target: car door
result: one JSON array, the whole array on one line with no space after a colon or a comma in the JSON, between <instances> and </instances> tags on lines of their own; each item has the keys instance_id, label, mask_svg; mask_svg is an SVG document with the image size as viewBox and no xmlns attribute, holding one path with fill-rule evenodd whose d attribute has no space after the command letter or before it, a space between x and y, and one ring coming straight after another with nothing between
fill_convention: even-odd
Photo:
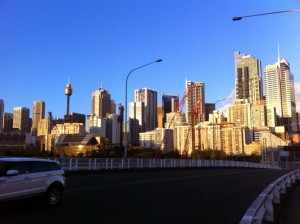
<instances>
[{"instance_id":1,"label":"car door","mask_svg":"<svg viewBox=\"0 0 300 224\"><path fill-rule=\"evenodd\" d=\"M48 179L51 177L51 172L49 169L49 165L48 167L47 162L39 161L34 161L30 163L30 172L32 176L31 185L31 190L33 194L38 194L43 192L46 191L47 187L48 187L47 184Z\"/></svg>"},{"instance_id":2,"label":"car door","mask_svg":"<svg viewBox=\"0 0 300 224\"><path fill-rule=\"evenodd\" d=\"M1 200L12 199L29 195L30 193L31 177L29 173L29 163L26 161L20 161L16 162L12 162L3 173L3 174L0 178L0 198ZM19 172L12 175L8 175L6 174L10 172L12 173L17 170Z\"/></svg>"}]
</instances>

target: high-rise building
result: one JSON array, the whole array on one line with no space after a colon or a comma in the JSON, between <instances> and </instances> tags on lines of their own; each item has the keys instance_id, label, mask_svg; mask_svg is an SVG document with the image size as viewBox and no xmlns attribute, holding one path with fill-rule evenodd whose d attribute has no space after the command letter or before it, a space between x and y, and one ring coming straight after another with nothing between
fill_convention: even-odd
<instances>
[{"instance_id":1,"label":"high-rise building","mask_svg":"<svg viewBox=\"0 0 300 224\"><path fill-rule=\"evenodd\" d=\"M142 88L144 89L135 90L135 101L133 102L143 102L144 104L144 124L145 126L143 131L151 131L157 128L158 123L157 120L157 92L156 90L152 90L147 88Z\"/></svg>"},{"instance_id":2,"label":"high-rise building","mask_svg":"<svg viewBox=\"0 0 300 224\"><path fill-rule=\"evenodd\" d=\"M0 134L3 130L4 122L4 102L1 98L0 100Z\"/></svg>"},{"instance_id":3,"label":"high-rise building","mask_svg":"<svg viewBox=\"0 0 300 224\"><path fill-rule=\"evenodd\" d=\"M190 90L190 92L186 100L186 111L187 123L191 125L191 118L190 116L192 111L196 108L198 108L198 115L196 121L195 119L195 124L197 124L203 121L204 121L205 115L205 84L202 82L200 82L186 81L186 90Z\"/></svg>"},{"instance_id":4,"label":"high-rise building","mask_svg":"<svg viewBox=\"0 0 300 224\"><path fill-rule=\"evenodd\" d=\"M99 117L106 117L107 113L111 113L112 106L111 97L107 90L101 87L101 88L96 91L92 94L92 114Z\"/></svg>"},{"instance_id":5,"label":"high-rise building","mask_svg":"<svg viewBox=\"0 0 300 224\"><path fill-rule=\"evenodd\" d=\"M10 132L13 128L13 113L4 113L4 116L3 129L4 132Z\"/></svg>"},{"instance_id":6,"label":"high-rise building","mask_svg":"<svg viewBox=\"0 0 300 224\"><path fill-rule=\"evenodd\" d=\"M145 120L144 122L145 117L144 115L145 111L144 102L130 102L129 105L129 118L135 120L137 120L139 125L139 130L142 132L146 131L145 128Z\"/></svg>"},{"instance_id":7,"label":"high-rise building","mask_svg":"<svg viewBox=\"0 0 300 224\"><path fill-rule=\"evenodd\" d=\"M266 106L268 110L275 109L276 118L275 123L276 126L285 126L286 132L297 131L297 127L296 106L295 96L294 77L290 70L290 65L286 59L281 59L276 63L272 65L267 65L265 69L265 78L266 100Z\"/></svg>"},{"instance_id":8,"label":"high-rise building","mask_svg":"<svg viewBox=\"0 0 300 224\"><path fill-rule=\"evenodd\" d=\"M34 101L33 110L33 112L31 132L33 136L37 136L37 132L39 121L45 118L45 102L41 101Z\"/></svg>"},{"instance_id":9,"label":"high-rise building","mask_svg":"<svg viewBox=\"0 0 300 224\"><path fill-rule=\"evenodd\" d=\"M251 106L250 114L251 118L251 123L252 123L251 127L254 128L262 128L267 126L267 112L265 104L265 103L264 99L263 101L257 101L252 105Z\"/></svg>"},{"instance_id":10,"label":"high-rise building","mask_svg":"<svg viewBox=\"0 0 300 224\"><path fill-rule=\"evenodd\" d=\"M237 126L247 127L252 128L251 116L250 115L251 109L251 105L248 100L238 99L240 100L236 100L234 105L229 106L228 111L228 119L229 123L235 124Z\"/></svg>"},{"instance_id":11,"label":"high-rise building","mask_svg":"<svg viewBox=\"0 0 300 224\"><path fill-rule=\"evenodd\" d=\"M262 75L261 62L257 59L250 55L242 54L238 51L234 53L235 59L235 69L236 77L235 81L236 99L248 99L251 105L255 102L263 99L262 80Z\"/></svg>"},{"instance_id":12,"label":"high-rise building","mask_svg":"<svg viewBox=\"0 0 300 224\"><path fill-rule=\"evenodd\" d=\"M25 107L16 107L14 108L13 123L13 127L14 129L18 129L20 132L29 133L30 131L30 109Z\"/></svg>"},{"instance_id":13,"label":"high-rise building","mask_svg":"<svg viewBox=\"0 0 300 224\"><path fill-rule=\"evenodd\" d=\"M179 96L177 95L167 95L163 94L162 97L162 101L163 119L163 128L166 121L166 115L167 113L176 112L179 106Z\"/></svg>"}]
</instances>

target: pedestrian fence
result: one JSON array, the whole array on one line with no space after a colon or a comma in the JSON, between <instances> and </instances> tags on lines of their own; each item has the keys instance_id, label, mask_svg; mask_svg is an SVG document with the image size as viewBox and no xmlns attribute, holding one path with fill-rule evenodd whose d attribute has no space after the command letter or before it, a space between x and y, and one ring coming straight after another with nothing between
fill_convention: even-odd
<instances>
[{"instance_id":1,"label":"pedestrian fence","mask_svg":"<svg viewBox=\"0 0 300 224\"><path fill-rule=\"evenodd\" d=\"M286 193L288 187L290 187L297 182L300 178L300 170L295 170L279 178L268 186L256 199L248 209L239 224L252 224L270 222L274 222L275 217L274 204L280 204L280 195Z\"/></svg>"},{"instance_id":2,"label":"pedestrian fence","mask_svg":"<svg viewBox=\"0 0 300 224\"><path fill-rule=\"evenodd\" d=\"M162 159L140 158L58 158L55 160L59 161L62 167L66 171L72 171L95 170L113 170L120 169L118 170L129 169L143 169L166 168L183 168L212 167L225 167L248 168L275 169L281 169L279 166L275 165L256 163L246 162L240 161L218 160L211 160L189 159Z\"/></svg>"}]
</instances>

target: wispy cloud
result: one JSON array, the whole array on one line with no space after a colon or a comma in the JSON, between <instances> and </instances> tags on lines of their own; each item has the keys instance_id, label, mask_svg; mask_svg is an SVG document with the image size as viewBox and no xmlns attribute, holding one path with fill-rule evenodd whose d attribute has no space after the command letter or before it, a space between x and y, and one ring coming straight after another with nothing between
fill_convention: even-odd
<instances>
[{"instance_id":1,"label":"wispy cloud","mask_svg":"<svg viewBox=\"0 0 300 224\"><path fill-rule=\"evenodd\" d=\"M221 103L221 107L218 110L222 112L225 117L227 117L228 113L228 107L232 105L235 100L235 89L233 89L229 95L224 99L220 99L219 102L220 105ZM217 104L216 107L218 106Z\"/></svg>"}]
</instances>

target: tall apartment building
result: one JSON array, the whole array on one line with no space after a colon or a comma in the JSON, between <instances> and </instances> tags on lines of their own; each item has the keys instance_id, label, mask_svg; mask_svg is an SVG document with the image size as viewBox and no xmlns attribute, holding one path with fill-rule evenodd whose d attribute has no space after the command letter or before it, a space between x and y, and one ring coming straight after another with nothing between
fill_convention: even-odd
<instances>
[{"instance_id":1,"label":"tall apartment building","mask_svg":"<svg viewBox=\"0 0 300 224\"><path fill-rule=\"evenodd\" d=\"M99 117L106 117L107 112L108 113L111 113L112 105L111 101L111 97L107 90L101 87L101 88L96 91L92 94L92 114Z\"/></svg>"},{"instance_id":2,"label":"tall apartment building","mask_svg":"<svg viewBox=\"0 0 300 224\"><path fill-rule=\"evenodd\" d=\"M146 131L145 126L145 105L144 107L145 103L143 102L130 102L129 105L129 118L131 119L138 120L139 124L139 130L142 132Z\"/></svg>"},{"instance_id":3,"label":"tall apartment building","mask_svg":"<svg viewBox=\"0 0 300 224\"><path fill-rule=\"evenodd\" d=\"M3 130L4 122L4 102L1 98L0 100L0 134Z\"/></svg>"},{"instance_id":4,"label":"tall apartment building","mask_svg":"<svg viewBox=\"0 0 300 224\"><path fill-rule=\"evenodd\" d=\"M108 114L106 118L106 138L108 139L109 143L114 144L120 143L120 130L118 120L118 116L114 114Z\"/></svg>"},{"instance_id":5,"label":"tall apartment building","mask_svg":"<svg viewBox=\"0 0 300 224\"><path fill-rule=\"evenodd\" d=\"M272 125L281 126L285 126L287 132L297 131L297 127L296 106L295 96L294 77L290 70L290 65L286 59L281 59L276 63L272 65L267 65L265 68L265 78L266 100L266 106L268 110L275 110L276 118L274 124L267 123L270 126L274 126ZM268 121L272 121L269 117Z\"/></svg>"},{"instance_id":6,"label":"tall apartment building","mask_svg":"<svg viewBox=\"0 0 300 224\"><path fill-rule=\"evenodd\" d=\"M228 107L228 120L229 122L234 124L237 126L247 127L252 128L251 115L251 105L249 102L249 100L240 99L235 101L235 104Z\"/></svg>"},{"instance_id":7,"label":"tall apartment building","mask_svg":"<svg viewBox=\"0 0 300 224\"><path fill-rule=\"evenodd\" d=\"M172 112L176 112L179 106L179 96L177 95L167 95L163 94L162 97L162 101L163 119L163 127L165 127L164 125L166 122L166 114Z\"/></svg>"},{"instance_id":8,"label":"tall apartment building","mask_svg":"<svg viewBox=\"0 0 300 224\"><path fill-rule=\"evenodd\" d=\"M4 113L3 129L4 132L10 132L13 128L13 113Z\"/></svg>"},{"instance_id":9,"label":"tall apartment building","mask_svg":"<svg viewBox=\"0 0 300 224\"><path fill-rule=\"evenodd\" d=\"M202 82L200 82L186 81L186 90L190 90L190 92L187 98L186 99L186 113L187 123L190 124L191 124L191 117L190 117L192 110L194 110L197 104L199 105L198 108L198 114L200 114L195 121L195 124L197 124L205 120L205 84Z\"/></svg>"},{"instance_id":10,"label":"tall apartment building","mask_svg":"<svg viewBox=\"0 0 300 224\"><path fill-rule=\"evenodd\" d=\"M259 101L263 99L262 79L262 75L261 62L257 59L250 55L242 54L238 51L234 53L235 59L235 69L236 77L235 81L236 99L248 99L251 105L256 101Z\"/></svg>"},{"instance_id":11,"label":"tall apartment building","mask_svg":"<svg viewBox=\"0 0 300 224\"><path fill-rule=\"evenodd\" d=\"M41 101L34 101L33 108L32 125L31 129L31 133L33 136L37 136L37 133L39 121L40 121L45 118L45 102Z\"/></svg>"},{"instance_id":12,"label":"tall apartment building","mask_svg":"<svg viewBox=\"0 0 300 224\"><path fill-rule=\"evenodd\" d=\"M152 90L148 88L145 88L141 89L135 90L135 98L134 102L143 102L144 104L144 129L142 129L143 133L145 131L151 131L157 128L158 123L157 118L157 92L156 90Z\"/></svg>"},{"instance_id":13,"label":"tall apartment building","mask_svg":"<svg viewBox=\"0 0 300 224\"><path fill-rule=\"evenodd\" d=\"M25 107L16 107L14 108L13 123L13 127L14 129L18 129L20 132L29 133L30 131L30 109Z\"/></svg>"}]
</instances>

